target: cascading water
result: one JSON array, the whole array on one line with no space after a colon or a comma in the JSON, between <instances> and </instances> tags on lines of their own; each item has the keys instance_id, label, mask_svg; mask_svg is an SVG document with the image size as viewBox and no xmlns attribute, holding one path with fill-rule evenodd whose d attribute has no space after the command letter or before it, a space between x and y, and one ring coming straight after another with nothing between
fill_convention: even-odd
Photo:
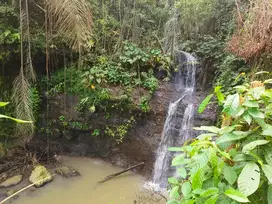
<instances>
[{"instance_id":1,"label":"cascading water","mask_svg":"<svg viewBox=\"0 0 272 204\"><path fill-rule=\"evenodd\" d=\"M185 141L191 138L191 132L193 120L194 111L194 107L193 100L195 92L195 80L197 60L191 54L182 51L176 50L176 61L178 64L178 71L175 76L174 81L175 88L180 94L179 99L174 102L171 102L169 106L168 115L165 123L161 141L159 147L157 151L157 156L155 164L154 171L153 183L160 188L166 188L168 177L175 176L175 168L171 168L171 162L175 153L167 151L169 147L181 146Z\"/></svg>"}]
</instances>

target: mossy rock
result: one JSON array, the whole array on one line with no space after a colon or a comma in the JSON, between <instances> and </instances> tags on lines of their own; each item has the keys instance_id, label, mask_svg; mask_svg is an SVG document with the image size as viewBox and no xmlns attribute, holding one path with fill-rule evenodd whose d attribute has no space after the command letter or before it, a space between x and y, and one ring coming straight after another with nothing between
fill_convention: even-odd
<instances>
[{"instance_id":1,"label":"mossy rock","mask_svg":"<svg viewBox=\"0 0 272 204\"><path fill-rule=\"evenodd\" d=\"M14 186L18 184L22 181L23 178L22 175L18 175L14 176L10 178L9 178L0 184L0 187L9 187Z\"/></svg>"},{"instance_id":2,"label":"mossy rock","mask_svg":"<svg viewBox=\"0 0 272 204\"><path fill-rule=\"evenodd\" d=\"M64 166L60 166L62 167L58 167L55 172L60 175L64 177L68 178L76 176L80 176L80 173L76 170L70 167Z\"/></svg>"},{"instance_id":3,"label":"mossy rock","mask_svg":"<svg viewBox=\"0 0 272 204\"><path fill-rule=\"evenodd\" d=\"M40 165L36 167L35 168L32 172L30 176L29 181L34 184L35 184L35 187L40 187L46 184L47 183L51 182L53 179L53 178L50 172L43 166Z\"/></svg>"}]
</instances>

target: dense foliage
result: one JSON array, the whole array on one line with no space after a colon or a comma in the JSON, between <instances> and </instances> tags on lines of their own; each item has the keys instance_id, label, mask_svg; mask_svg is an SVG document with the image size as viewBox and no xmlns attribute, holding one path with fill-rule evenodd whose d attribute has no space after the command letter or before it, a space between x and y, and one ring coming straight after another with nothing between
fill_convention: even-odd
<instances>
[{"instance_id":1,"label":"dense foliage","mask_svg":"<svg viewBox=\"0 0 272 204\"><path fill-rule=\"evenodd\" d=\"M255 203L271 203L272 190L271 185L272 179L271 175L272 171L271 160L271 144L272 128L271 124L272 106L272 93L270 88L271 78L263 82L259 81L254 81L235 87L235 93L225 97L221 92L219 86L214 90L219 103L222 107L222 115L223 119L221 127L209 126L204 126L194 129L204 131L195 139L186 142L182 148L170 148L169 151L181 151L181 153L173 159L172 166L176 166L179 178L170 178L171 190L170 195L171 199L168 203L240 203L248 202ZM200 106L199 112L202 112L213 95L209 95Z\"/></svg>"}]
</instances>

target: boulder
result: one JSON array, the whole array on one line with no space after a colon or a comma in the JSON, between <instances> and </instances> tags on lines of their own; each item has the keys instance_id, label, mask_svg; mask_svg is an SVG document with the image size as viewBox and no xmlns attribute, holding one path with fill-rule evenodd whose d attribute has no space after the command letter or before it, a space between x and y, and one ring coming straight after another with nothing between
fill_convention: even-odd
<instances>
[{"instance_id":1,"label":"boulder","mask_svg":"<svg viewBox=\"0 0 272 204\"><path fill-rule=\"evenodd\" d=\"M14 176L10 178L9 178L0 184L0 187L9 187L14 186L18 184L22 181L23 177L22 175L18 175Z\"/></svg>"},{"instance_id":2,"label":"boulder","mask_svg":"<svg viewBox=\"0 0 272 204\"><path fill-rule=\"evenodd\" d=\"M34 184L35 184L35 187L40 187L46 184L47 183L51 182L53 179L53 178L50 172L43 166L40 165L36 167L35 168L32 172L30 176L29 181Z\"/></svg>"},{"instance_id":3,"label":"boulder","mask_svg":"<svg viewBox=\"0 0 272 204\"><path fill-rule=\"evenodd\" d=\"M55 172L60 175L64 177L68 178L76 176L79 176L80 174L78 171L71 167L63 166L59 167L58 167Z\"/></svg>"}]
</instances>

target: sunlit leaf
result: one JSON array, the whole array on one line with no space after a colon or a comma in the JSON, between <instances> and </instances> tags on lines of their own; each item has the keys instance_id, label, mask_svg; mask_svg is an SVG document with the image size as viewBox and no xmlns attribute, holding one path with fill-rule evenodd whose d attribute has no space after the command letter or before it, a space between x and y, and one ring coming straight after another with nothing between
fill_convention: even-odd
<instances>
[{"instance_id":1,"label":"sunlit leaf","mask_svg":"<svg viewBox=\"0 0 272 204\"><path fill-rule=\"evenodd\" d=\"M259 106L258 102L256 101L247 100L242 104L245 106L250 107L254 107L258 108Z\"/></svg>"},{"instance_id":2,"label":"sunlit leaf","mask_svg":"<svg viewBox=\"0 0 272 204\"><path fill-rule=\"evenodd\" d=\"M250 125L252 121L252 117L247 113L243 115L243 119Z\"/></svg>"},{"instance_id":3,"label":"sunlit leaf","mask_svg":"<svg viewBox=\"0 0 272 204\"><path fill-rule=\"evenodd\" d=\"M220 194L216 194L214 195L208 199L206 200L204 204L215 204L218 199L219 195Z\"/></svg>"},{"instance_id":4,"label":"sunlit leaf","mask_svg":"<svg viewBox=\"0 0 272 204\"><path fill-rule=\"evenodd\" d=\"M178 176L179 176L184 179L187 177L187 172L185 168L183 167L178 169L177 170Z\"/></svg>"},{"instance_id":5,"label":"sunlit leaf","mask_svg":"<svg viewBox=\"0 0 272 204\"><path fill-rule=\"evenodd\" d=\"M239 202L244 203L245 203L249 202L248 198L242 193L239 191L235 190L231 188L227 190L223 193L232 199Z\"/></svg>"},{"instance_id":6,"label":"sunlit leaf","mask_svg":"<svg viewBox=\"0 0 272 204\"><path fill-rule=\"evenodd\" d=\"M18 119L4 115L0 114L0 118L3 118L12 120L18 123L32 123L32 121L27 121Z\"/></svg>"},{"instance_id":7,"label":"sunlit leaf","mask_svg":"<svg viewBox=\"0 0 272 204\"><path fill-rule=\"evenodd\" d=\"M264 145L270 142L266 140L256 140L254 141L249 143L244 146L242 150L243 153L248 153L252 150L256 148L257 146Z\"/></svg>"},{"instance_id":8,"label":"sunlit leaf","mask_svg":"<svg viewBox=\"0 0 272 204\"><path fill-rule=\"evenodd\" d=\"M188 181L184 183L183 182L182 189L182 193L185 197L189 195L191 191L192 190L191 185L189 181Z\"/></svg>"},{"instance_id":9,"label":"sunlit leaf","mask_svg":"<svg viewBox=\"0 0 272 204\"><path fill-rule=\"evenodd\" d=\"M207 96L202 102L199 106L198 112L201 113L203 112L209 103L210 101L213 96L213 94L211 94Z\"/></svg>"},{"instance_id":10,"label":"sunlit leaf","mask_svg":"<svg viewBox=\"0 0 272 204\"><path fill-rule=\"evenodd\" d=\"M262 169L270 184L272 184L272 166L268 165L267 166L266 164L262 166Z\"/></svg>"},{"instance_id":11,"label":"sunlit leaf","mask_svg":"<svg viewBox=\"0 0 272 204\"><path fill-rule=\"evenodd\" d=\"M201 192L200 197L208 197L218 193L219 191L219 189L215 187L210 187L212 188L209 188L202 193Z\"/></svg>"},{"instance_id":12,"label":"sunlit leaf","mask_svg":"<svg viewBox=\"0 0 272 204\"><path fill-rule=\"evenodd\" d=\"M179 190L179 186L175 186L175 188L174 186L170 192L170 195L169 195L171 199L175 199L179 197L179 192L178 192Z\"/></svg>"},{"instance_id":13,"label":"sunlit leaf","mask_svg":"<svg viewBox=\"0 0 272 204\"><path fill-rule=\"evenodd\" d=\"M233 95L229 95L226 100L224 106L224 112L229 113L227 114L234 115L236 113L239 106L240 105L239 102L240 98L239 100L239 94L237 93Z\"/></svg>"},{"instance_id":14,"label":"sunlit leaf","mask_svg":"<svg viewBox=\"0 0 272 204\"><path fill-rule=\"evenodd\" d=\"M222 86L219 86L215 87L214 91L216 94L218 100L221 105L224 101L225 99L225 97L221 91Z\"/></svg>"},{"instance_id":15,"label":"sunlit leaf","mask_svg":"<svg viewBox=\"0 0 272 204\"><path fill-rule=\"evenodd\" d=\"M259 167L256 163L250 162L252 163L248 163L243 169L241 173L238 178L238 187L240 192L247 196L252 195L258 188L260 181L260 171Z\"/></svg>"},{"instance_id":16,"label":"sunlit leaf","mask_svg":"<svg viewBox=\"0 0 272 204\"><path fill-rule=\"evenodd\" d=\"M197 130L201 130L210 132L215 133L219 133L220 129L214 126L203 126L199 127L196 127L193 129Z\"/></svg>"},{"instance_id":17,"label":"sunlit leaf","mask_svg":"<svg viewBox=\"0 0 272 204\"><path fill-rule=\"evenodd\" d=\"M263 119L265 117L263 113L256 108L250 108L248 111L249 114L254 118L259 118Z\"/></svg>"},{"instance_id":18,"label":"sunlit leaf","mask_svg":"<svg viewBox=\"0 0 272 204\"><path fill-rule=\"evenodd\" d=\"M173 184L174 184L178 185L179 183L179 182L175 177L171 177L169 178L168 179L168 183Z\"/></svg>"},{"instance_id":19,"label":"sunlit leaf","mask_svg":"<svg viewBox=\"0 0 272 204\"><path fill-rule=\"evenodd\" d=\"M238 177L236 172L235 172L233 168L230 167L225 165L223 169L223 173L224 177L229 183L229 184L233 185L237 179L237 177Z\"/></svg>"},{"instance_id":20,"label":"sunlit leaf","mask_svg":"<svg viewBox=\"0 0 272 204\"><path fill-rule=\"evenodd\" d=\"M261 134L265 136L269 136L272 137L272 125L268 125L263 131Z\"/></svg>"},{"instance_id":21,"label":"sunlit leaf","mask_svg":"<svg viewBox=\"0 0 272 204\"><path fill-rule=\"evenodd\" d=\"M0 107L3 107L9 104L9 102L0 102Z\"/></svg>"}]
</instances>

